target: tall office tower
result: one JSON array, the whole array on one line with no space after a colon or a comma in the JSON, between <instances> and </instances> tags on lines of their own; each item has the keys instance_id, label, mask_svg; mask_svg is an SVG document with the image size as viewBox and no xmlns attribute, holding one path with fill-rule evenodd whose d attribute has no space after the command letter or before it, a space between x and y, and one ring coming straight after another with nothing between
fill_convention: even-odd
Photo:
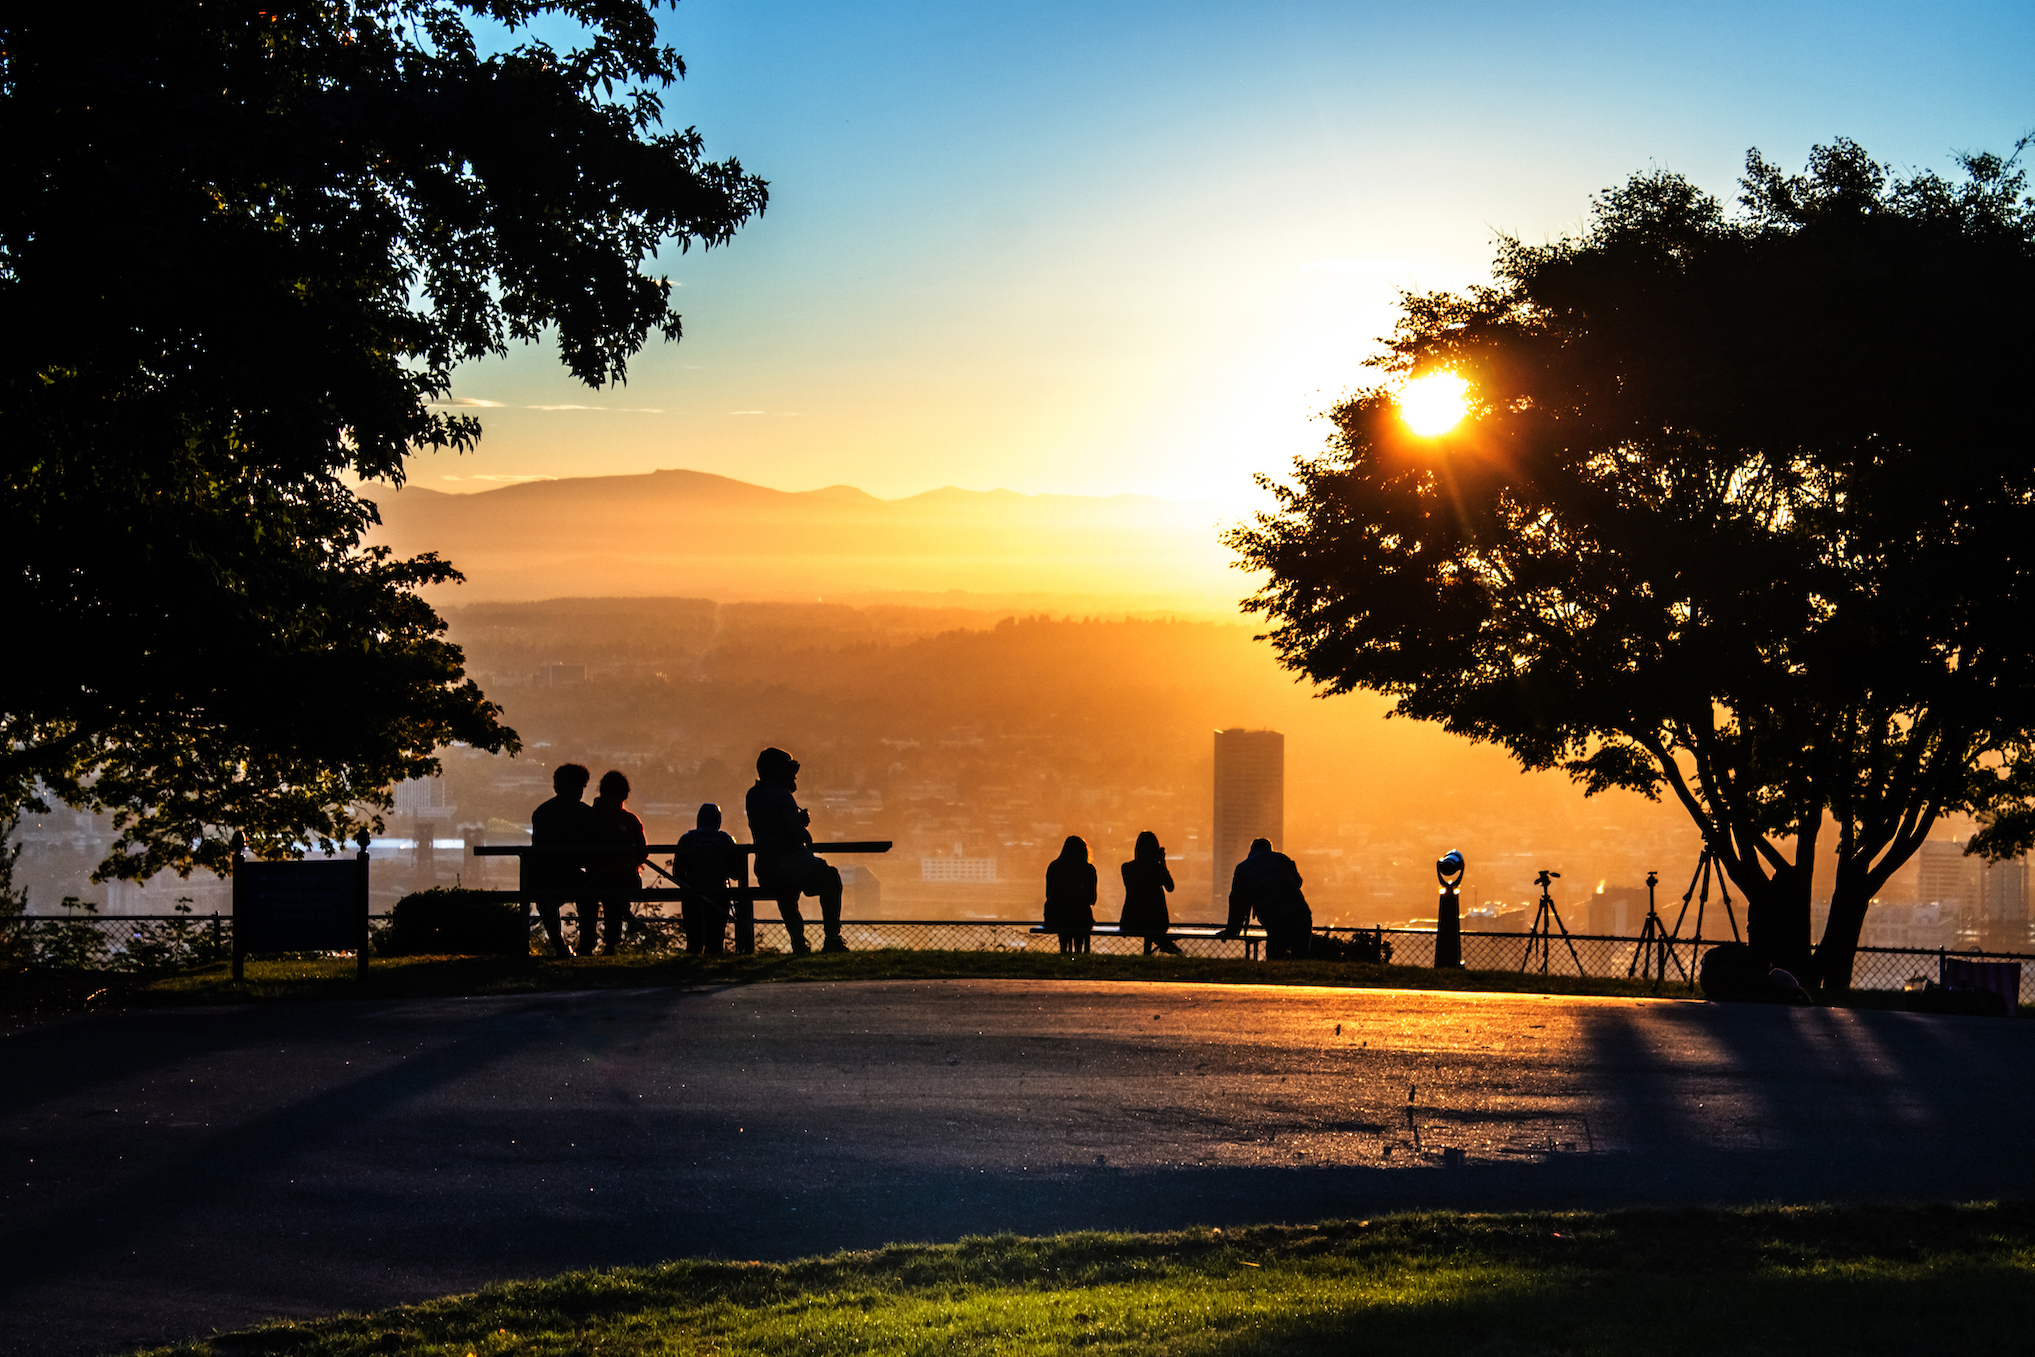
<instances>
[{"instance_id":1,"label":"tall office tower","mask_svg":"<svg viewBox=\"0 0 2035 1357\"><path fill-rule=\"evenodd\" d=\"M1986 950L2024 951L2029 941L2027 900L2029 869L2028 859L2024 857L2000 862L1984 862L1979 869L1979 943Z\"/></svg>"},{"instance_id":2,"label":"tall office tower","mask_svg":"<svg viewBox=\"0 0 2035 1357\"><path fill-rule=\"evenodd\" d=\"M1956 840L1928 840L1921 845L1918 855L1917 898L1922 903L1941 903L1946 915L1962 916L1979 904L1979 859L1965 856L1963 843Z\"/></svg>"},{"instance_id":3,"label":"tall office tower","mask_svg":"<svg viewBox=\"0 0 2035 1357\"><path fill-rule=\"evenodd\" d=\"M1253 838L1266 837L1283 850L1284 735L1277 731L1231 728L1214 733L1212 901L1218 917L1225 917L1232 869L1243 859Z\"/></svg>"}]
</instances>

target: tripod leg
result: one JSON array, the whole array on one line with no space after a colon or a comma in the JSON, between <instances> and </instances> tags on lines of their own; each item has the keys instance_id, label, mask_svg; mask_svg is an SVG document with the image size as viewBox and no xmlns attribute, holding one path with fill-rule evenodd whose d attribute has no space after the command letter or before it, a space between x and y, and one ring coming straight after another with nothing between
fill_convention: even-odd
<instances>
[{"instance_id":1,"label":"tripod leg","mask_svg":"<svg viewBox=\"0 0 2035 1357\"><path fill-rule=\"evenodd\" d=\"M1700 866L1702 877L1701 889L1697 899L1696 915L1692 942L1692 958L1700 956L1703 923L1710 887L1711 858L1706 848Z\"/></svg>"},{"instance_id":2,"label":"tripod leg","mask_svg":"<svg viewBox=\"0 0 2035 1357\"><path fill-rule=\"evenodd\" d=\"M1588 978L1566 927L1560 917L1557 909L1550 902L1549 911L1555 925L1559 929L1576 968L1579 978Z\"/></svg>"},{"instance_id":3,"label":"tripod leg","mask_svg":"<svg viewBox=\"0 0 2035 1357\"><path fill-rule=\"evenodd\" d=\"M1734 942L1743 942L1728 889L1728 881L1720 864L1717 869L1717 878L1721 901L1731 927Z\"/></svg>"}]
</instances>

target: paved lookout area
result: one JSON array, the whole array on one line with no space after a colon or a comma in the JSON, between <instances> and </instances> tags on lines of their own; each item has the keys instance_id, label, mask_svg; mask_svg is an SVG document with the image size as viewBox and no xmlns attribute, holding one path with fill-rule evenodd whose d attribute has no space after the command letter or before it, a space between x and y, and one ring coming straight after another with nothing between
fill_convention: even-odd
<instances>
[{"instance_id":1,"label":"paved lookout area","mask_svg":"<svg viewBox=\"0 0 2035 1357\"><path fill-rule=\"evenodd\" d=\"M689 1255L766 1258L986 1232L1292 1221L1444 1205L1471 1209L1878 1198L1960 1199L2035 1194L2024 1130L2035 1114L2035 1024L1998 1020L1623 1000L1287 988L970 981L757 986L709 991L139 1011L65 1020L1 1037L0 1352L92 1353L285 1315L377 1306L507 1278Z\"/></svg>"}]
</instances>

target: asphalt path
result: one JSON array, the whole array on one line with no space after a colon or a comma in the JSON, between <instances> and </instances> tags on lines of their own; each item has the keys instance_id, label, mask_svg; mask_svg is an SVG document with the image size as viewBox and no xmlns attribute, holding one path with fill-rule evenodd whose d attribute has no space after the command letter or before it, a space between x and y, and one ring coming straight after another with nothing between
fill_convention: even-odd
<instances>
[{"instance_id":1,"label":"asphalt path","mask_svg":"<svg viewBox=\"0 0 2035 1357\"><path fill-rule=\"evenodd\" d=\"M0 1353L97 1353L290 1315L372 1307L567 1269L698 1256L769 1259L968 1234L1311 1220L1428 1207L1479 1209L2035 1196L2026 1132L2035 1106L2035 1024L1994 1019L1649 1001L1270 987L960 981L811 984L406 1002L142 1010L62 1020L0 1036Z\"/></svg>"}]
</instances>

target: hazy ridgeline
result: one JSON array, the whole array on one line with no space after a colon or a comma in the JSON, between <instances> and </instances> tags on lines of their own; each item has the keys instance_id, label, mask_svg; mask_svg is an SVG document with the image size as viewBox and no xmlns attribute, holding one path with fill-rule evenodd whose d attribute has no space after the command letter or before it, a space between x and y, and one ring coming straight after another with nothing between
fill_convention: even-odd
<instances>
[{"instance_id":1,"label":"hazy ridgeline","mask_svg":"<svg viewBox=\"0 0 2035 1357\"><path fill-rule=\"evenodd\" d=\"M777 743L802 758L801 793L821 838L885 837L899 842L890 858L874 860L887 914L1015 913L1037 905L1044 866L1066 833L1086 836L1104 873L1103 913L1121 902L1114 875L1138 830L1152 828L1183 861L1175 917L1210 917L1207 848L1213 729L1223 725L1270 726L1288 734L1287 834L1322 922L1395 920L1432 913L1434 857L1454 846L1470 856L1469 899L1525 902L1538 866L1564 870L1563 897L1588 922L1583 898L1601 882L1636 885L1650 866L1684 882L1695 844L1681 810L1622 795L1586 800L1562 777L1522 775L1503 757L1409 722L1382 720L1383 702L1365 695L1317 701L1279 670L1248 624L1159 618L1014 617L979 608L600 598L451 608L445 613L473 671L527 742L523 758L449 757L448 789L460 822L523 821L547 789L544 769L566 759L627 771L654 839L674 836L701 799L738 807L757 749ZM999 859L999 886L920 885L919 857L956 852ZM548 665L587 666L584 682L570 671L540 672Z\"/></svg>"},{"instance_id":2,"label":"hazy ridgeline","mask_svg":"<svg viewBox=\"0 0 2035 1357\"><path fill-rule=\"evenodd\" d=\"M1108 597L1109 606L1227 612L1250 586L1217 539L1217 527L1237 512L1134 495L1098 497L941 489L897 500L882 500L847 485L793 493L686 469L537 481L469 494L446 494L418 487L369 490L384 519L376 538L404 555L434 551L456 563L469 582L426 591L436 604L455 606L478 599L695 594L724 599L840 598L882 591L971 592L979 606L1017 607L1023 598Z\"/></svg>"}]
</instances>

